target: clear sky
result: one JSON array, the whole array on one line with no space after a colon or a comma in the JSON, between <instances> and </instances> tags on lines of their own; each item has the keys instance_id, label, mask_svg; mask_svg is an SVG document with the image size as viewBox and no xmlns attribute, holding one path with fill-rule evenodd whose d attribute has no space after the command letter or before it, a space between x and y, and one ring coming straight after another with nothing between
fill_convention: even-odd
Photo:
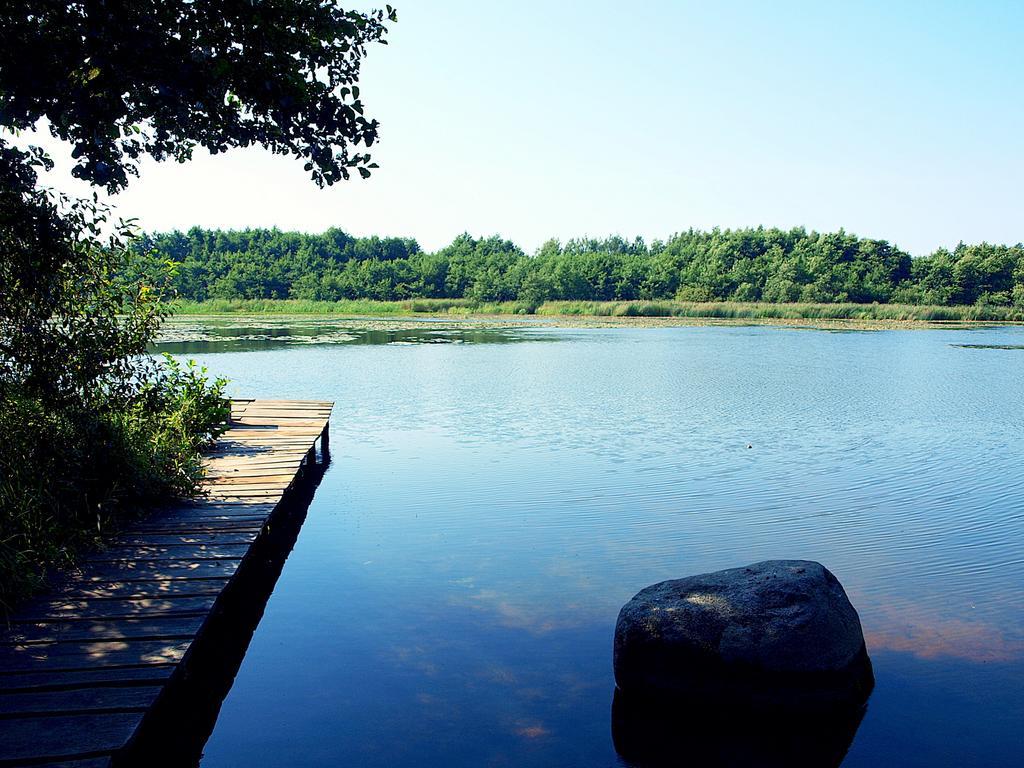
<instances>
[{"instance_id":1,"label":"clear sky","mask_svg":"<svg viewBox=\"0 0 1024 768\"><path fill-rule=\"evenodd\" d=\"M803 226L885 238L917 254L964 240L1015 243L1024 239L1024 2L602 2L471 2L467 0L391 0L400 10L387 47L373 47L364 69L363 98L383 129L374 157L381 167L372 178L318 190L298 162L252 149L211 157L200 151L189 165L146 163L138 180L116 199L121 215L138 216L144 229L268 226L314 232L336 225L352 233L413 236L428 250L443 246L459 233L508 236L530 251L550 237L639 235L652 240L690 227ZM70 188L60 174L52 183Z\"/></svg>"}]
</instances>

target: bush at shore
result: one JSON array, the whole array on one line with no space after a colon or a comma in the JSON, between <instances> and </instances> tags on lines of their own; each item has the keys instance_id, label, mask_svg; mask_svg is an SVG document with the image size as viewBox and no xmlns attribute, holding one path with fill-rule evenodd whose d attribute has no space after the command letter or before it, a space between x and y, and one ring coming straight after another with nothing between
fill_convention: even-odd
<instances>
[{"instance_id":1,"label":"bush at shore","mask_svg":"<svg viewBox=\"0 0 1024 768\"><path fill-rule=\"evenodd\" d=\"M116 402L66 405L58 408L38 397L7 387L0 393L0 427L4 435L0 451L0 613L43 586L54 570L72 565L81 550L101 545L104 537L155 504L194 493L202 475L201 450L218 433L228 414L222 395L223 381L208 382L202 369L172 365L156 372L135 398Z\"/></svg>"},{"instance_id":2,"label":"bush at shore","mask_svg":"<svg viewBox=\"0 0 1024 768\"><path fill-rule=\"evenodd\" d=\"M150 357L145 353L167 311L160 284L125 279L128 229L114 225L112 235L100 238L107 225L105 209L95 201L63 199L36 187L32 155L0 145L0 437L0 614L41 586L53 569L71 564L83 548L97 543L124 520L141 514L147 505L194 492L201 474L201 449L218 433L229 413L222 380L209 381L204 370ZM37 153L35 166L45 164Z\"/></svg>"}]
</instances>

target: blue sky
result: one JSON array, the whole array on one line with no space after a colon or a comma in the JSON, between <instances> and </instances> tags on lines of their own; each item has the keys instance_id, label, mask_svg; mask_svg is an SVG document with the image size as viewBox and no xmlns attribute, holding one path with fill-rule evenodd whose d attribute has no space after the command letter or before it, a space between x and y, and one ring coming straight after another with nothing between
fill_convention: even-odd
<instances>
[{"instance_id":1,"label":"blue sky","mask_svg":"<svg viewBox=\"0 0 1024 768\"><path fill-rule=\"evenodd\" d=\"M314 231L337 225L353 233L412 236L432 250L462 232L505 235L531 251L550 237L621 235L660 238L690 227L802 226L886 238L917 254L963 241L1024 241L1024 2L664 2L486 3L457 0L397 0L400 18L386 47L374 47L365 66L362 92L370 113L381 121L383 139L374 153L382 168L371 178L320 191L306 178L300 163L253 149L197 159L186 165L147 163L131 188L116 199L122 214L137 216L146 229L265 226ZM72 187L59 172L55 184Z\"/></svg>"}]
</instances>

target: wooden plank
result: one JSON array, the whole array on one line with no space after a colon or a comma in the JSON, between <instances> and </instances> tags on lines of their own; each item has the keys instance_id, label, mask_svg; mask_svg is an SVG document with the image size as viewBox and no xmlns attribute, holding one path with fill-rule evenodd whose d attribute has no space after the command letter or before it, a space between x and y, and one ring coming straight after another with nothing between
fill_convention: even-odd
<instances>
[{"instance_id":1,"label":"wooden plank","mask_svg":"<svg viewBox=\"0 0 1024 768\"><path fill-rule=\"evenodd\" d=\"M186 525L180 522L161 526L155 525L136 530L139 535L193 535L197 533L222 534L227 535L232 533L257 535L265 524L265 517L251 518L241 516L236 520L232 521L214 520L199 520L190 525Z\"/></svg>"},{"instance_id":2,"label":"wooden plank","mask_svg":"<svg viewBox=\"0 0 1024 768\"><path fill-rule=\"evenodd\" d=\"M11 626L19 624L36 624L48 622L78 621L104 619L136 618L144 616L179 617L183 615L205 615L212 608L216 594L198 595L189 594L179 596L171 595L152 598L123 598L102 600L73 598L41 600L34 602L20 611L10 622Z\"/></svg>"},{"instance_id":3,"label":"wooden plank","mask_svg":"<svg viewBox=\"0 0 1024 768\"><path fill-rule=\"evenodd\" d=\"M291 404L276 404L265 402L259 403L247 404L234 410L233 413L242 415L255 412L294 413L314 413L325 420L330 418L330 410L324 407L316 406L307 406Z\"/></svg>"},{"instance_id":4,"label":"wooden plank","mask_svg":"<svg viewBox=\"0 0 1024 768\"><path fill-rule=\"evenodd\" d=\"M275 448L286 450L304 451L310 448L315 436L299 430L281 430L269 431L256 428L236 431L233 439L238 446L243 447L250 445L256 445L262 449Z\"/></svg>"},{"instance_id":5,"label":"wooden plank","mask_svg":"<svg viewBox=\"0 0 1024 768\"><path fill-rule=\"evenodd\" d=\"M265 524L265 518L261 517L253 518L242 516L238 516L237 520L227 521L217 519L205 520L199 520L187 525L181 522L149 526L136 530L140 534L187 535L202 532L213 534L243 533L258 534Z\"/></svg>"},{"instance_id":6,"label":"wooden plank","mask_svg":"<svg viewBox=\"0 0 1024 768\"><path fill-rule=\"evenodd\" d=\"M254 460L279 460L285 457L289 458L298 453L301 449L282 446L273 447L268 444L255 443L245 440L248 436L240 431L232 432L230 438L222 438L206 457L209 461L227 458L240 458Z\"/></svg>"},{"instance_id":7,"label":"wooden plank","mask_svg":"<svg viewBox=\"0 0 1024 768\"><path fill-rule=\"evenodd\" d=\"M27 718L0 719L0 743L4 760L13 761L30 759L37 761L43 757L64 760L82 757L97 757L104 753L112 753L125 743L138 725L139 717L138 713L113 713L109 714L90 714Z\"/></svg>"},{"instance_id":8,"label":"wooden plank","mask_svg":"<svg viewBox=\"0 0 1024 768\"><path fill-rule=\"evenodd\" d=\"M218 489L217 495L211 494L211 498L218 501L249 499L263 499L280 497L285 489L267 489L237 490L229 488Z\"/></svg>"},{"instance_id":9,"label":"wooden plank","mask_svg":"<svg viewBox=\"0 0 1024 768\"><path fill-rule=\"evenodd\" d=\"M259 491L269 491L281 495L291 486L292 482L266 482L251 477L248 482L238 482L207 487L208 498L213 501L226 496L230 497L240 493L247 493Z\"/></svg>"},{"instance_id":10,"label":"wooden plank","mask_svg":"<svg viewBox=\"0 0 1024 768\"><path fill-rule=\"evenodd\" d=\"M246 403L238 403L233 406L233 411L246 412L252 410L312 410L323 413L325 417L330 416L331 404L314 401L286 401L262 400Z\"/></svg>"},{"instance_id":11,"label":"wooden plank","mask_svg":"<svg viewBox=\"0 0 1024 768\"><path fill-rule=\"evenodd\" d=\"M139 581L192 580L198 578L221 577L230 576L238 569L239 560L212 560L210 561L178 562L147 561L107 563L88 563L81 569L78 579L85 582L103 582L115 580L124 582Z\"/></svg>"},{"instance_id":12,"label":"wooden plank","mask_svg":"<svg viewBox=\"0 0 1024 768\"><path fill-rule=\"evenodd\" d=\"M224 505L224 508L230 510L234 507L238 506L239 502L223 502L222 497L226 494L251 490L266 489L274 491L279 497L290 487L291 483L284 484L276 483L262 483L258 481L254 483L240 483L217 485L204 488L205 498L211 505ZM266 501L247 502L248 509L251 513L253 505L266 505Z\"/></svg>"},{"instance_id":13,"label":"wooden plank","mask_svg":"<svg viewBox=\"0 0 1024 768\"><path fill-rule=\"evenodd\" d=\"M250 544L256 538L257 533L253 531L246 531L222 533L216 532L193 531L177 534L167 534L149 531L137 531L119 536L114 539L108 551L124 546L162 546L166 547L181 546L188 546L196 544L211 545L227 545Z\"/></svg>"},{"instance_id":14,"label":"wooden plank","mask_svg":"<svg viewBox=\"0 0 1024 768\"><path fill-rule=\"evenodd\" d=\"M329 416L331 407L330 403L323 403L300 401L281 401L261 400L257 402L238 404L232 408L233 412L248 412L254 410L284 410L315 411L327 417Z\"/></svg>"},{"instance_id":15,"label":"wooden plank","mask_svg":"<svg viewBox=\"0 0 1024 768\"><path fill-rule=\"evenodd\" d=\"M273 429L284 429L288 428L297 429L301 428L309 434L315 432L318 438L325 426L326 417L319 413L308 411L279 412L263 411L252 411L235 415L232 420L232 426L237 427L245 427Z\"/></svg>"},{"instance_id":16,"label":"wooden plank","mask_svg":"<svg viewBox=\"0 0 1024 768\"><path fill-rule=\"evenodd\" d=\"M165 527L170 524L184 524L188 525L206 523L241 523L247 520L254 521L267 519L271 513L265 509L266 501L248 502L229 502L208 498L209 509L197 508L184 509L172 515L168 515L164 520L154 522L150 527L159 527L162 523ZM140 524L132 529L145 530L146 524Z\"/></svg>"},{"instance_id":17,"label":"wooden plank","mask_svg":"<svg viewBox=\"0 0 1024 768\"><path fill-rule=\"evenodd\" d=\"M68 599L91 600L124 599L154 599L178 595L199 596L220 593L228 582L228 576L181 580L170 580L101 581L85 583L69 583L54 591L54 595Z\"/></svg>"},{"instance_id":18,"label":"wooden plank","mask_svg":"<svg viewBox=\"0 0 1024 768\"><path fill-rule=\"evenodd\" d=\"M296 466L292 464L283 464L274 466L258 467L226 467L207 472L204 482L210 482L215 481L229 483L237 479L294 477Z\"/></svg>"},{"instance_id":19,"label":"wooden plank","mask_svg":"<svg viewBox=\"0 0 1024 768\"><path fill-rule=\"evenodd\" d=\"M204 478L203 484L218 487L257 484L272 484L286 487L296 478L294 473L281 474L277 469L272 468L264 471L251 471L246 472L238 471L222 476Z\"/></svg>"},{"instance_id":20,"label":"wooden plank","mask_svg":"<svg viewBox=\"0 0 1024 768\"><path fill-rule=\"evenodd\" d=\"M0 672L0 693L7 694L12 693L69 690L85 687L127 687L135 685L163 685L173 672L176 665L172 663L90 667L81 669L23 670L19 672Z\"/></svg>"},{"instance_id":21,"label":"wooden plank","mask_svg":"<svg viewBox=\"0 0 1024 768\"><path fill-rule=\"evenodd\" d=\"M227 459L246 460L255 462L266 461L277 461L298 457L302 451L301 446L272 445L242 439L242 432L231 435L230 439L223 439L217 444L207 457L208 461L214 462Z\"/></svg>"},{"instance_id":22,"label":"wooden plank","mask_svg":"<svg viewBox=\"0 0 1024 768\"><path fill-rule=\"evenodd\" d=\"M136 665L175 662L180 660L191 643L191 638L182 637L157 640L123 640L89 643L59 643L6 647L0 647L0 666L9 670L27 670L84 669L112 666Z\"/></svg>"},{"instance_id":23,"label":"wooden plank","mask_svg":"<svg viewBox=\"0 0 1024 768\"><path fill-rule=\"evenodd\" d=\"M210 509L201 509L183 510L164 519L134 526L133 530L145 531L163 527L198 526L202 524L220 524L251 525L267 519L271 515L263 507L264 502L227 502L209 498Z\"/></svg>"},{"instance_id":24,"label":"wooden plank","mask_svg":"<svg viewBox=\"0 0 1024 768\"><path fill-rule=\"evenodd\" d=\"M208 456L204 464L207 473L218 472L226 470L245 471L272 468L293 468L302 463L307 454L307 450L294 449L294 450L276 452L272 455L231 456L227 455Z\"/></svg>"},{"instance_id":25,"label":"wooden plank","mask_svg":"<svg viewBox=\"0 0 1024 768\"><path fill-rule=\"evenodd\" d=\"M264 437L271 440L277 437L289 437L314 440L320 436L320 430L316 428L292 425L282 422L276 425L247 425L239 423L232 427L230 441L227 445L238 444L244 445L255 437Z\"/></svg>"},{"instance_id":26,"label":"wooden plank","mask_svg":"<svg viewBox=\"0 0 1024 768\"><path fill-rule=\"evenodd\" d=\"M131 525L46 594L23 607L0 634L0 767L20 764L99 768L129 741L166 685L191 673L173 674L209 620L221 597L301 471L327 425L332 405L325 402L243 400L233 403L233 422L204 462L203 496L159 511Z\"/></svg>"},{"instance_id":27,"label":"wooden plank","mask_svg":"<svg viewBox=\"0 0 1024 768\"><path fill-rule=\"evenodd\" d=\"M200 531L204 525L208 526L243 527L257 525L268 518L269 514L257 504L220 503L210 499L211 507L214 503L223 504L216 509L205 509L182 510L161 520L147 520L132 527L132 532L154 532L163 528L176 528L183 527Z\"/></svg>"},{"instance_id":28,"label":"wooden plank","mask_svg":"<svg viewBox=\"0 0 1024 768\"><path fill-rule=\"evenodd\" d=\"M211 461L208 465L206 479L236 475L244 476L248 473L294 474L303 465L306 455L304 451L302 456L287 460L262 463L257 461L247 462L223 462L215 464Z\"/></svg>"},{"instance_id":29,"label":"wooden plank","mask_svg":"<svg viewBox=\"0 0 1024 768\"><path fill-rule=\"evenodd\" d=\"M249 467L256 467L266 465L271 465L284 462L295 463L299 462L305 457L307 450L301 447L289 448L280 447L275 451L261 450L259 446L250 447L240 444L219 447L205 457L204 466L210 470L222 466L235 465Z\"/></svg>"},{"instance_id":30,"label":"wooden plank","mask_svg":"<svg viewBox=\"0 0 1024 768\"><path fill-rule=\"evenodd\" d=\"M154 701L162 689L163 680L154 680L147 686L109 686L50 691L34 691L0 694L0 717L11 716L25 717L59 713L78 714L120 711L144 712Z\"/></svg>"},{"instance_id":31,"label":"wooden plank","mask_svg":"<svg viewBox=\"0 0 1024 768\"><path fill-rule=\"evenodd\" d=\"M220 515L228 515L238 512L238 504L219 502L206 496L189 501L157 518L150 518L133 526L133 528L152 522L165 522L169 520L190 519ZM247 504L245 511L254 515L258 514L266 516L274 511L276 504L272 502L260 502Z\"/></svg>"},{"instance_id":32,"label":"wooden plank","mask_svg":"<svg viewBox=\"0 0 1024 768\"><path fill-rule=\"evenodd\" d=\"M238 485L258 484L273 485L285 488L293 482L296 476L298 467L287 469L279 467L270 467L266 468L248 468L244 470L230 470L221 474L204 477L199 486L205 491Z\"/></svg>"},{"instance_id":33,"label":"wooden plank","mask_svg":"<svg viewBox=\"0 0 1024 768\"><path fill-rule=\"evenodd\" d=\"M117 545L106 548L102 554L92 558L91 562L151 561L184 560L194 559L198 560L231 558L240 559L249 550L249 542L230 544L194 542L193 543L161 544L141 544Z\"/></svg>"},{"instance_id":34,"label":"wooden plank","mask_svg":"<svg viewBox=\"0 0 1024 768\"><path fill-rule=\"evenodd\" d=\"M38 768L111 768L112 762L112 755L105 755L101 757L85 758L59 759L56 761L37 762L33 761L32 765ZM24 763L20 765L28 765Z\"/></svg>"},{"instance_id":35,"label":"wooden plank","mask_svg":"<svg viewBox=\"0 0 1024 768\"><path fill-rule=\"evenodd\" d=\"M218 444L215 449L204 457L204 468L213 469L223 465L236 465L248 467L255 467L285 462L299 462L306 455L306 449L299 447L278 447L277 450L233 442L232 444ZM310 438L310 448L313 442Z\"/></svg>"},{"instance_id":36,"label":"wooden plank","mask_svg":"<svg viewBox=\"0 0 1024 768\"><path fill-rule=\"evenodd\" d=\"M318 437L323 427L323 421L318 414L310 412L294 412L287 415L262 412L236 414L232 420L232 432L231 439L236 439L237 434L255 430L272 432L280 430L301 430L308 435L316 432Z\"/></svg>"},{"instance_id":37,"label":"wooden plank","mask_svg":"<svg viewBox=\"0 0 1024 768\"><path fill-rule=\"evenodd\" d=\"M303 441L316 439L321 434L319 429L281 423L274 425L247 425L243 423L236 423L231 429L231 442L236 443L243 443L259 438L270 440L278 438L295 438Z\"/></svg>"},{"instance_id":38,"label":"wooden plank","mask_svg":"<svg viewBox=\"0 0 1024 768\"><path fill-rule=\"evenodd\" d=\"M292 460L270 462L263 464L256 462L225 462L217 464L209 463L207 472L206 479L236 475L243 476L247 473L295 474L303 465L307 454L303 451L303 455Z\"/></svg>"},{"instance_id":39,"label":"wooden plank","mask_svg":"<svg viewBox=\"0 0 1024 768\"><path fill-rule=\"evenodd\" d=\"M305 434L315 432L318 436L323 426L321 420L296 417L286 417L271 415L255 415L251 416L242 416L233 421L235 429L301 429Z\"/></svg>"},{"instance_id":40,"label":"wooden plank","mask_svg":"<svg viewBox=\"0 0 1024 768\"><path fill-rule=\"evenodd\" d=\"M205 468L208 474L218 473L226 470L239 471L252 471L276 468L284 472L293 470L302 464L306 458L309 449L296 448L280 452L270 456L259 454L239 456L225 455L210 456L205 463Z\"/></svg>"},{"instance_id":41,"label":"wooden plank","mask_svg":"<svg viewBox=\"0 0 1024 768\"><path fill-rule=\"evenodd\" d=\"M242 484L222 485L210 490L208 498L214 501L226 499L255 498L267 496L274 497L281 496L288 488L290 484L285 485L268 483L257 483L255 484Z\"/></svg>"},{"instance_id":42,"label":"wooden plank","mask_svg":"<svg viewBox=\"0 0 1024 768\"><path fill-rule=\"evenodd\" d=\"M70 643L74 644L169 638L182 639L193 637L206 618L206 613L169 617L158 615L153 617L105 619L87 619L76 621L55 621L33 624L20 622L11 626L0 641L0 648L14 648L53 643Z\"/></svg>"},{"instance_id":43,"label":"wooden plank","mask_svg":"<svg viewBox=\"0 0 1024 768\"><path fill-rule=\"evenodd\" d=\"M190 522L217 520L223 518L226 522L241 517L254 517L267 518L272 512L275 506L264 501L248 502L225 502L207 496L203 505L190 505L170 513L159 520L145 522L137 524L133 529L142 528L152 523L156 525L172 522Z\"/></svg>"},{"instance_id":44,"label":"wooden plank","mask_svg":"<svg viewBox=\"0 0 1024 768\"><path fill-rule=\"evenodd\" d=\"M210 505L219 504L217 508L204 509L200 508L183 509L160 520L148 520L133 526L131 530L141 532L157 530L161 528L198 526L194 530L200 530L200 525L232 525L237 526L254 525L266 519L271 514L262 508L262 504L246 504L217 502L211 499Z\"/></svg>"}]
</instances>

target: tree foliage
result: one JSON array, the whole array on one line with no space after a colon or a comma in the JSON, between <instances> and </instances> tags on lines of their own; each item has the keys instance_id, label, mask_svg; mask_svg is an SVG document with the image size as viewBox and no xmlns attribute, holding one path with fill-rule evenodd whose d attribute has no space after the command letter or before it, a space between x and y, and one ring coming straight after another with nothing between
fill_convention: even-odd
<instances>
[{"instance_id":1,"label":"tree foliage","mask_svg":"<svg viewBox=\"0 0 1024 768\"><path fill-rule=\"evenodd\" d=\"M475 238L465 234L435 253L423 253L414 239L354 238L335 228L319 235L268 230L222 231L194 228L188 231L149 235L141 239L142 253L131 268L143 274L164 258L177 264L172 286L178 295L190 300L284 298L324 300L354 299L467 298L482 301L519 301L532 307L546 300L648 300L737 301L843 303L980 304L1024 306L1024 250L1023 246L963 245L916 259L886 241L857 237L843 231L825 234L798 229L691 230L651 244L619 237L547 242L531 255L501 237Z\"/></svg>"},{"instance_id":2,"label":"tree foliage","mask_svg":"<svg viewBox=\"0 0 1024 768\"><path fill-rule=\"evenodd\" d=\"M161 364L144 353L164 315L167 264L151 258L141 273L127 244L131 227L110 222L109 211L96 200L70 200L38 187L38 174L52 165L40 149L18 149L0 135L0 434L0 610L40 582L49 567L66 563L76 550L147 501L195 491L201 473L200 450L221 427L228 413L222 380L209 381L204 371L170 361ZM368 45L383 40L394 11L351 12L323 0L138 0L134 2L11 0L0 5L0 128L14 133L46 124L53 135L73 144L74 175L114 193L125 187L142 157L186 161L197 146L215 153L252 144L304 159L314 181L322 186L349 177L353 168L365 177L374 166L366 150L377 139L378 123L365 115L357 82Z\"/></svg>"},{"instance_id":3,"label":"tree foliage","mask_svg":"<svg viewBox=\"0 0 1024 768\"><path fill-rule=\"evenodd\" d=\"M255 144L306 160L306 168L318 184L332 184L356 170L365 177L374 166L365 150L378 138L378 123L365 115L357 79L368 44L385 43L386 21L396 19L395 11L349 12L326 0L195 0L112 2L37 0L10 0L0 5L0 125L17 130L31 129L44 117L54 135L74 144L75 176L116 191L125 187L141 156L187 161L197 144L214 153Z\"/></svg>"},{"instance_id":4,"label":"tree foliage","mask_svg":"<svg viewBox=\"0 0 1024 768\"><path fill-rule=\"evenodd\" d=\"M42 154L0 147L0 433L0 610L40 582L48 566L67 562L69 554L145 502L193 491L200 476L199 452L227 417L222 381L209 382L203 373L176 365L162 366L144 353L165 312L160 285L126 278L130 254L122 238L128 226L114 225L112 235L99 236L109 212L93 200L69 200L36 187L36 169L48 165Z\"/></svg>"},{"instance_id":5,"label":"tree foliage","mask_svg":"<svg viewBox=\"0 0 1024 768\"><path fill-rule=\"evenodd\" d=\"M106 238L98 234L108 218L108 210L94 200L73 200L37 188L35 169L49 165L39 152L24 152L0 146L0 300L0 387L14 388L55 408L73 402L89 406L98 398L130 398L130 389L146 376L140 368L148 363L143 353L165 313L156 271L144 283L125 279L130 254L124 242L132 234L129 225L120 221Z\"/></svg>"}]
</instances>

